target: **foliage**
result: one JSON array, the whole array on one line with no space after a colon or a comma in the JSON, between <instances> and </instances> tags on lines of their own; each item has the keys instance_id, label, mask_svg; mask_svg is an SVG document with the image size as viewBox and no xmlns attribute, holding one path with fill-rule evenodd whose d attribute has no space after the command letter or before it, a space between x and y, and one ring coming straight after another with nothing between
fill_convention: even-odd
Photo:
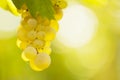
<instances>
[{"instance_id":1,"label":"foliage","mask_svg":"<svg viewBox=\"0 0 120 80\"><path fill-rule=\"evenodd\" d=\"M50 0L11 0L13 1L9 0L0 0L0 7L6 10L8 10L14 14L14 15L18 15L17 10L18 9L19 9L24 5L22 4L26 4L29 11L30 11L31 15L35 17L37 13L38 14L42 16L42 17L46 17L50 19L53 19L54 18L53 14L54 16L54 10L52 4Z\"/></svg>"}]
</instances>

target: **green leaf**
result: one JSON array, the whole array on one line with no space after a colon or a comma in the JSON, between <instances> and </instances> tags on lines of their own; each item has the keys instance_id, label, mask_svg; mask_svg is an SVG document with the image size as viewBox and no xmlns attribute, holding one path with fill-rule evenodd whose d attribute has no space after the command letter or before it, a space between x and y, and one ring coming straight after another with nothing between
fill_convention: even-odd
<instances>
[{"instance_id":1,"label":"green leaf","mask_svg":"<svg viewBox=\"0 0 120 80\"><path fill-rule=\"evenodd\" d=\"M12 0L14 4L17 8L18 9L20 9L24 3L24 0Z\"/></svg>"},{"instance_id":2,"label":"green leaf","mask_svg":"<svg viewBox=\"0 0 120 80\"><path fill-rule=\"evenodd\" d=\"M28 8L28 9L33 17L35 17L37 14L43 17L47 17L49 19L53 19L54 17L54 11L51 0L12 0L15 5L19 10L23 4L26 4Z\"/></svg>"}]
</instances>

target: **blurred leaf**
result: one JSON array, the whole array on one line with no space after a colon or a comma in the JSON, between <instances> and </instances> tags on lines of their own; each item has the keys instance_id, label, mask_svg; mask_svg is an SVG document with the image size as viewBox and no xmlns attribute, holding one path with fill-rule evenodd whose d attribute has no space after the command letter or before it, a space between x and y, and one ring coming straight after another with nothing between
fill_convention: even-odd
<instances>
[{"instance_id":1,"label":"blurred leaf","mask_svg":"<svg viewBox=\"0 0 120 80\"><path fill-rule=\"evenodd\" d=\"M24 3L24 0L12 0L15 6L19 9L21 8Z\"/></svg>"},{"instance_id":2,"label":"blurred leaf","mask_svg":"<svg viewBox=\"0 0 120 80\"><path fill-rule=\"evenodd\" d=\"M35 17L36 15L37 14L43 16L41 17L46 17L50 19L54 18L54 10L52 4L50 0L12 0L15 5L19 10L23 4L26 4L28 8L29 12L30 10L31 15Z\"/></svg>"}]
</instances>

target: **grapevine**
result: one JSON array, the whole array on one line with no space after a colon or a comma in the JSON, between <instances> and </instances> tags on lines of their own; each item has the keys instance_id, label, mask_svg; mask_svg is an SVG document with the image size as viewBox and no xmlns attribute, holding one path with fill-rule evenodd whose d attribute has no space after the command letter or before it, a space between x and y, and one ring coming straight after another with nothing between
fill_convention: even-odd
<instances>
[{"instance_id":1,"label":"grapevine","mask_svg":"<svg viewBox=\"0 0 120 80\"><path fill-rule=\"evenodd\" d=\"M64 0L51 0L54 11L55 9L54 19L50 19L46 17L42 17L41 15L37 15L34 17L31 15L26 5L25 4L17 11L22 14L21 15L22 19L19 27L17 31L17 38L18 36L17 42L17 46L23 51L21 55L23 60L27 62L29 62L31 68L36 71L41 71L49 67L49 66L51 62L50 53L51 55L52 50L50 46L51 46L51 43L54 38L55 40L56 33L57 33L59 29L59 25L58 22L61 18L62 19L63 14L62 9L66 8L67 4L68 3Z\"/></svg>"}]
</instances>

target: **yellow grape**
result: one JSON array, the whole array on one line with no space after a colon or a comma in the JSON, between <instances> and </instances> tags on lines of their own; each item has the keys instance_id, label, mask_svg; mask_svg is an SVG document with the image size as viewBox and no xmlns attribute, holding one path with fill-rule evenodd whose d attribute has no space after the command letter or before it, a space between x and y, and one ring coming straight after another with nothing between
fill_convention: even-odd
<instances>
[{"instance_id":1,"label":"yellow grape","mask_svg":"<svg viewBox=\"0 0 120 80\"><path fill-rule=\"evenodd\" d=\"M56 35L56 31L52 28L49 28L46 32L45 41L50 41L54 39Z\"/></svg>"},{"instance_id":2,"label":"yellow grape","mask_svg":"<svg viewBox=\"0 0 120 80\"><path fill-rule=\"evenodd\" d=\"M31 17L29 12L27 11L25 12L23 12L21 16L22 16L23 19L28 18L30 18Z\"/></svg>"},{"instance_id":3,"label":"yellow grape","mask_svg":"<svg viewBox=\"0 0 120 80\"><path fill-rule=\"evenodd\" d=\"M43 31L39 31L37 34L37 38L41 40L45 40L44 39L46 35L47 34Z\"/></svg>"},{"instance_id":4,"label":"yellow grape","mask_svg":"<svg viewBox=\"0 0 120 80\"><path fill-rule=\"evenodd\" d=\"M21 49L23 50L24 49L29 45L29 42L22 41L18 39L17 40L17 46Z\"/></svg>"},{"instance_id":5,"label":"yellow grape","mask_svg":"<svg viewBox=\"0 0 120 80\"><path fill-rule=\"evenodd\" d=\"M37 48L37 50L39 53L43 52L43 49L41 48Z\"/></svg>"},{"instance_id":6,"label":"yellow grape","mask_svg":"<svg viewBox=\"0 0 120 80\"><path fill-rule=\"evenodd\" d=\"M46 18L44 18L42 22L42 23L44 26L48 26L50 24L50 20Z\"/></svg>"},{"instance_id":7,"label":"yellow grape","mask_svg":"<svg viewBox=\"0 0 120 80\"><path fill-rule=\"evenodd\" d=\"M48 68L49 64L50 66L51 60L51 59L49 55L45 53L39 53L36 57L34 63L39 69L43 70L47 68Z\"/></svg>"},{"instance_id":8,"label":"yellow grape","mask_svg":"<svg viewBox=\"0 0 120 80\"><path fill-rule=\"evenodd\" d=\"M27 38L30 40L34 40L35 39L37 35L36 31L32 30L27 33Z\"/></svg>"},{"instance_id":9,"label":"yellow grape","mask_svg":"<svg viewBox=\"0 0 120 80\"><path fill-rule=\"evenodd\" d=\"M55 28L56 33L59 29L59 25L57 21L55 20L51 20L50 24L50 28L51 26L54 30Z\"/></svg>"},{"instance_id":10,"label":"yellow grape","mask_svg":"<svg viewBox=\"0 0 120 80\"><path fill-rule=\"evenodd\" d=\"M54 17L55 15L55 19L58 20L62 19L63 15L63 13L61 9L56 9L55 12L56 10Z\"/></svg>"},{"instance_id":11,"label":"yellow grape","mask_svg":"<svg viewBox=\"0 0 120 80\"><path fill-rule=\"evenodd\" d=\"M21 58L25 61L29 61L29 60L25 55L23 52L21 55Z\"/></svg>"},{"instance_id":12,"label":"yellow grape","mask_svg":"<svg viewBox=\"0 0 120 80\"><path fill-rule=\"evenodd\" d=\"M44 47L43 50L43 52L48 54L49 55L50 55L52 51L50 47Z\"/></svg>"},{"instance_id":13,"label":"yellow grape","mask_svg":"<svg viewBox=\"0 0 120 80\"><path fill-rule=\"evenodd\" d=\"M58 7L62 9L67 7L67 2L64 0L57 0L56 5Z\"/></svg>"},{"instance_id":14,"label":"yellow grape","mask_svg":"<svg viewBox=\"0 0 120 80\"><path fill-rule=\"evenodd\" d=\"M21 24L25 30L29 31L34 29L34 27L35 29L37 25L37 21L35 19L28 16L29 17L25 17L21 22Z\"/></svg>"},{"instance_id":15,"label":"yellow grape","mask_svg":"<svg viewBox=\"0 0 120 80\"><path fill-rule=\"evenodd\" d=\"M50 47L51 46L51 42L49 41L45 41L45 43L44 47Z\"/></svg>"},{"instance_id":16,"label":"yellow grape","mask_svg":"<svg viewBox=\"0 0 120 80\"><path fill-rule=\"evenodd\" d=\"M39 31L43 31L44 29L46 27L41 24L38 24L38 25L35 30L39 32Z\"/></svg>"},{"instance_id":17,"label":"yellow grape","mask_svg":"<svg viewBox=\"0 0 120 80\"><path fill-rule=\"evenodd\" d=\"M18 39L22 40L23 41L27 41L26 34L28 33L21 27L20 27L17 32L17 35Z\"/></svg>"},{"instance_id":18,"label":"yellow grape","mask_svg":"<svg viewBox=\"0 0 120 80\"><path fill-rule=\"evenodd\" d=\"M30 66L33 70L38 71L42 71L42 69L38 68L34 63L34 59L32 60L30 60Z\"/></svg>"},{"instance_id":19,"label":"yellow grape","mask_svg":"<svg viewBox=\"0 0 120 80\"><path fill-rule=\"evenodd\" d=\"M37 54L37 50L33 47L29 46L26 48L25 48L22 54L23 55L25 55L23 56L30 60L35 58Z\"/></svg>"},{"instance_id":20,"label":"yellow grape","mask_svg":"<svg viewBox=\"0 0 120 80\"><path fill-rule=\"evenodd\" d=\"M37 26L37 20L33 18L29 18L31 19L28 19L27 24L28 22L28 26L35 27Z\"/></svg>"},{"instance_id":21,"label":"yellow grape","mask_svg":"<svg viewBox=\"0 0 120 80\"><path fill-rule=\"evenodd\" d=\"M36 39L36 40L33 41L32 45L36 48L40 48L44 46L45 42L41 40Z\"/></svg>"}]
</instances>

